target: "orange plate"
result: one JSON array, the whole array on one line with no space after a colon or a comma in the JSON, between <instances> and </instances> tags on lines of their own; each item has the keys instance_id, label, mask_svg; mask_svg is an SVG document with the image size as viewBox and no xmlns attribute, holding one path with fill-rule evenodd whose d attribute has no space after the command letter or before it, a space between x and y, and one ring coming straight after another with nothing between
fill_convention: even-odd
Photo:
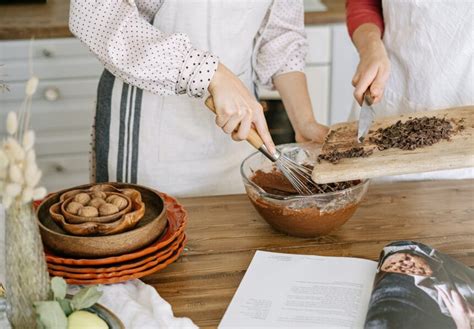
<instances>
[{"instance_id":1,"label":"orange plate","mask_svg":"<svg viewBox=\"0 0 474 329\"><path fill-rule=\"evenodd\" d=\"M56 271L48 268L49 273L54 276L59 276L65 278L86 280L95 279L108 279L116 277L121 277L144 271L164 262L174 254L179 251L169 250L169 251L160 257L158 257L140 266L125 270L106 273L73 273L62 271ZM182 250L187 240L183 240L179 245L178 250Z\"/></svg>"},{"instance_id":2,"label":"orange plate","mask_svg":"<svg viewBox=\"0 0 474 329\"><path fill-rule=\"evenodd\" d=\"M181 244L185 238L185 234L182 233L168 246L164 248L160 249L156 252L146 256L138 258L135 260L128 261L124 263L116 264L110 264L110 266L102 267L93 267L73 266L59 265L51 263L47 263L48 269L52 271L61 271L69 273L75 273L94 274L116 272L135 268L142 265L153 261L157 259L157 258L164 259L171 255Z\"/></svg>"},{"instance_id":3,"label":"orange plate","mask_svg":"<svg viewBox=\"0 0 474 329\"><path fill-rule=\"evenodd\" d=\"M81 266L86 265L102 265L115 264L139 258L154 252L167 246L179 235L183 232L187 221L187 213L183 206L178 203L176 199L163 193L160 193L165 202L168 220L168 225L163 234L153 243L143 249L130 253L118 256L114 256L102 258L84 259L66 258L55 254L50 250L45 250L46 260L49 263L71 265Z\"/></svg>"},{"instance_id":4,"label":"orange plate","mask_svg":"<svg viewBox=\"0 0 474 329\"><path fill-rule=\"evenodd\" d=\"M64 278L68 284L79 284L83 285L94 284L108 284L124 282L129 280L136 279L146 276L163 269L169 265L177 260L184 248L183 244L178 250L173 253L170 258L161 263L159 263L155 266L151 268L145 270L141 272L137 272L132 274L116 277L97 279L82 279Z\"/></svg>"}]
</instances>

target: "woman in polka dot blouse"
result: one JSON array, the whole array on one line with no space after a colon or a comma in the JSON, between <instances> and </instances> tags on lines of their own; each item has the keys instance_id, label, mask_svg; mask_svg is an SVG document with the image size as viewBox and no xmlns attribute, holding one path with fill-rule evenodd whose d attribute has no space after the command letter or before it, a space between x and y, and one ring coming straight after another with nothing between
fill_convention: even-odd
<instances>
[{"instance_id":1,"label":"woman in polka dot blouse","mask_svg":"<svg viewBox=\"0 0 474 329\"><path fill-rule=\"evenodd\" d=\"M254 84L258 83L267 87L274 87L279 91L299 141L322 141L328 129L315 121L303 71L307 45L304 30L302 0L117 0L71 0L69 29L95 54L105 67L99 85L93 138L92 175L95 182L120 181L143 184L179 196L227 194L243 192L243 187L238 169L243 158L254 150L246 143L235 143L226 134L230 134L234 140L245 140L253 124L270 151L275 149L261 107L254 95ZM213 96L217 111L217 117L204 107L203 100L209 94Z\"/></svg>"}]
</instances>

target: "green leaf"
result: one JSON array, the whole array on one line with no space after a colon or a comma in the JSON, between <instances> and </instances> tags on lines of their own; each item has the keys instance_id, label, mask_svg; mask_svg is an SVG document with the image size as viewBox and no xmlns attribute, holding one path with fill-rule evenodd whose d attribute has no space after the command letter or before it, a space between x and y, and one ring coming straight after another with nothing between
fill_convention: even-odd
<instances>
[{"instance_id":1,"label":"green leaf","mask_svg":"<svg viewBox=\"0 0 474 329\"><path fill-rule=\"evenodd\" d=\"M96 287L94 286L92 287L88 287L80 290L77 294L73 296L71 303L73 310L78 310L90 307L96 303L100 298L102 296L102 292L98 291Z\"/></svg>"},{"instance_id":2,"label":"green leaf","mask_svg":"<svg viewBox=\"0 0 474 329\"><path fill-rule=\"evenodd\" d=\"M40 320L39 317L37 317L36 322L36 329L46 329Z\"/></svg>"},{"instance_id":3,"label":"green leaf","mask_svg":"<svg viewBox=\"0 0 474 329\"><path fill-rule=\"evenodd\" d=\"M55 300L56 299L64 299L66 295L67 285L66 281L61 277L54 277L51 281L51 288L53 292Z\"/></svg>"},{"instance_id":4,"label":"green leaf","mask_svg":"<svg viewBox=\"0 0 474 329\"><path fill-rule=\"evenodd\" d=\"M65 299L58 299L57 301L60 305L62 309L66 316L69 316L73 311L70 300Z\"/></svg>"},{"instance_id":5,"label":"green leaf","mask_svg":"<svg viewBox=\"0 0 474 329\"><path fill-rule=\"evenodd\" d=\"M67 329L67 319L58 302L56 301L43 301L39 302L34 303L39 320L42 324L44 328L49 329Z\"/></svg>"}]
</instances>

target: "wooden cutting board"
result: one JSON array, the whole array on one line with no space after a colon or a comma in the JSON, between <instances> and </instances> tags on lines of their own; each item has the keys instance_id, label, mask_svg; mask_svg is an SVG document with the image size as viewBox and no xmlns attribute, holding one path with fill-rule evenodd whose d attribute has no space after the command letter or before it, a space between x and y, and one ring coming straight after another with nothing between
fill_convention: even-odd
<instances>
[{"instance_id":1,"label":"wooden cutting board","mask_svg":"<svg viewBox=\"0 0 474 329\"><path fill-rule=\"evenodd\" d=\"M312 175L313 180L318 183L325 183L403 174L426 172L439 170L474 167L474 105L435 111L410 113L399 116L379 119L374 122L364 143L357 144L357 121L338 124L331 126L327 139L322 148L323 154L335 149L342 151L359 146L363 146L365 150L373 150L372 154L366 157L341 159L336 165L323 160L315 165ZM379 151L377 146L369 141L370 137L377 129L387 127L395 123L399 120L404 121L413 118L426 116L430 117L434 116L450 120L455 130L459 130L461 124L465 128L453 135L449 141L443 140L430 146L421 147L414 150L404 150L395 148Z\"/></svg>"}]
</instances>

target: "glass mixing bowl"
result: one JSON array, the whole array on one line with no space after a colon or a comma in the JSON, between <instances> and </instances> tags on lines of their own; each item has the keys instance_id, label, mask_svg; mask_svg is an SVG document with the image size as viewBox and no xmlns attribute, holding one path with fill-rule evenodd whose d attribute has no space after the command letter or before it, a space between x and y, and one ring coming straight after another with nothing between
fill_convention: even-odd
<instances>
[{"instance_id":1,"label":"glass mixing bowl","mask_svg":"<svg viewBox=\"0 0 474 329\"><path fill-rule=\"evenodd\" d=\"M366 192L369 184L369 180L362 180L358 184L343 190L327 193L304 196L299 195L291 196L282 196L268 193L250 179L258 169L267 172L273 171L274 164L259 152L255 152L245 159L241 165L241 173L248 197L261 216L275 229L290 235L305 237L313 237L327 234L342 225L353 215ZM321 148L314 144L285 144L277 147L281 152L294 161L300 164L314 164Z\"/></svg>"}]
</instances>

